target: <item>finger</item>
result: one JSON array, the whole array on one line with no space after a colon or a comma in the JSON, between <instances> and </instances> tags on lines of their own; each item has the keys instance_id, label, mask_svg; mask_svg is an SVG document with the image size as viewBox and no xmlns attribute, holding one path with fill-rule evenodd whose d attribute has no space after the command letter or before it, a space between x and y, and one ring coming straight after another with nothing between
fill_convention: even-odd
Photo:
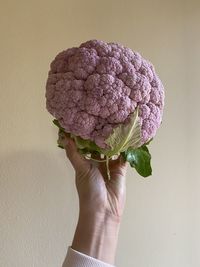
<instances>
[{"instance_id":1,"label":"finger","mask_svg":"<svg viewBox=\"0 0 200 267\"><path fill-rule=\"evenodd\" d=\"M102 161L100 154L101 153L96 152L92 152L91 155L91 161L93 159L98 160L96 162L98 166L101 164L103 163L99 161Z\"/></svg>"},{"instance_id":2,"label":"finger","mask_svg":"<svg viewBox=\"0 0 200 267\"><path fill-rule=\"evenodd\" d=\"M126 174L128 166L128 162L127 162L124 160L122 155L120 155L116 160L112 160L109 162L109 166L111 173L115 174L119 174L117 175L113 175L113 177L120 177L120 179L127 176L126 175Z\"/></svg>"},{"instance_id":3,"label":"finger","mask_svg":"<svg viewBox=\"0 0 200 267\"><path fill-rule=\"evenodd\" d=\"M66 153L67 156L76 172L87 172L90 168L90 162L83 157L78 151L77 147L74 140L66 136L65 135L65 139L63 141L63 145L65 149Z\"/></svg>"},{"instance_id":4,"label":"finger","mask_svg":"<svg viewBox=\"0 0 200 267\"><path fill-rule=\"evenodd\" d=\"M91 154L91 158L101 161L102 162L96 162L96 165L100 172L105 182L106 182L108 178L107 177L107 171L105 159L106 158L102 159L100 153L96 152L92 152Z\"/></svg>"},{"instance_id":5,"label":"finger","mask_svg":"<svg viewBox=\"0 0 200 267\"><path fill-rule=\"evenodd\" d=\"M111 170L111 175L112 177L121 176L125 176L127 170L128 164L129 163L124 160L122 155L120 154L117 159L114 159L110 158L108 163L109 167L110 172ZM105 160L105 158L103 159L101 158L99 153L95 152L94 151L91 155L91 156L93 159L102 160L102 162L98 162L98 167L101 173L106 180L107 178L107 168Z\"/></svg>"},{"instance_id":6,"label":"finger","mask_svg":"<svg viewBox=\"0 0 200 267\"><path fill-rule=\"evenodd\" d=\"M127 169L128 165L128 162L124 159L122 155L120 153L119 159L118 157L119 162L119 166L122 168Z\"/></svg>"},{"instance_id":7,"label":"finger","mask_svg":"<svg viewBox=\"0 0 200 267\"><path fill-rule=\"evenodd\" d=\"M110 161L110 166L113 166L119 168L126 168L128 164L127 165L127 160L126 162L121 154L120 154L117 159L113 160Z\"/></svg>"}]
</instances>

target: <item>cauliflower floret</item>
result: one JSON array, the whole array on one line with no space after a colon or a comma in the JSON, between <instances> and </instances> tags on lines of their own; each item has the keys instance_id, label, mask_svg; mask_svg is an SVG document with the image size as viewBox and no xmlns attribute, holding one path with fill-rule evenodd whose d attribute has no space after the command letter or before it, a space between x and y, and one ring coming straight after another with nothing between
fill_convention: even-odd
<instances>
[{"instance_id":1,"label":"cauliflower floret","mask_svg":"<svg viewBox=\"0 0 200 267\"><path fill-rule=\"evenodd\" d=\"M122 123L126 123L131 115L138 106L139 110L139 117L141 126L142 144L146 142L154 136L161 123L164 104L164 88L152 64L138 53L117 43L108 43L97 40L91 40L81 44L79 47L74 47L63 51L57 55L51 64L46 85L46 106L48 111L58 120L60 124L66 131L85 139L89 139L95 142L99 147L106 148L105 140L112 132L114 127Z\"/></svg>"}]
</instances>

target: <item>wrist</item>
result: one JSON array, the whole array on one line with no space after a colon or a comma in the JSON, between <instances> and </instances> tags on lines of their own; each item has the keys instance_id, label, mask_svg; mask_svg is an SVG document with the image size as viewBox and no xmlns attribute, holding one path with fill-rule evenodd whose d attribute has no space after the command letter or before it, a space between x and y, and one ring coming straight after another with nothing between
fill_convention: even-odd
<instances>
[{"instance_id":1,"label":"wrist","mask_svg":"<svg viewBox=\"0 0 200 267\"><path fill-rule=\"evenodd\" d=\"M103 213L105 214L99 213L92 213L92 214L84 212L80 212L79 217L78 223L76 229L76 230L72 244L72 248L83 253L100 260L106 262L110 264L114 264L116 250L121 219L121 218L115 216L111 214Z\"/></svg>"}]
</instances>

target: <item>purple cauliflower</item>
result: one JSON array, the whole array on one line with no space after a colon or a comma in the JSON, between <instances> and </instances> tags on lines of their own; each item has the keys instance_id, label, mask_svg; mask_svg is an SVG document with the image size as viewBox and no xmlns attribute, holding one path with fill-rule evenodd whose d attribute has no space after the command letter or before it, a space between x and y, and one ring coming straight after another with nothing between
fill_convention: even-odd
<instances>
[{"instance_id":1,"label":"purple cauliflower","mask_svg":"<svg viewBox=\"0 0 200 267\"><path fill-rule=\"evenodd\" d=\"M127 124L131 114L138 108L138 113L141 129L141 145L147 142L154 137L161 123L164 104L164 88L151 63L145 59L138 53L117 43L108 43L97 40L90 40L77 47L70 48L58 54L51 64L46 85L46 105L47 109L58 121L61 126L66 132L71 133L84 139L88 139L92 141L98 146L102 148L107 148L105 141L116 127L120 124Z\"/></svg>"}]
</instances>

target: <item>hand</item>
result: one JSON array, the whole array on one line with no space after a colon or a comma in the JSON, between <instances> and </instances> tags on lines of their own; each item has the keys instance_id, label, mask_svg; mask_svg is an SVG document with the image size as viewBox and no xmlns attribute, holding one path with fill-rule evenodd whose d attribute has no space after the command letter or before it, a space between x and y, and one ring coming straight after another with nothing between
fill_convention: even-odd
<instances>
[{"instance_id":1,"label":"hand","mask_svg":"<svg viewBox=\"0 0 200 267\"><path fill-rule=\"evenodd\" d=\"M110 160L109 167L111 178L109 181L107 175L106 163L104 162L97 163L92 160L85 159L77 150L75 142L66 136L65 135L64 147L65 147L67 156L71 162L75 170L76 176L76 187L78 192L79 198L80 212L85 213L89 212L94 213L108 214L116 219L120 220L122 215L125 203L126 194L126 190L125 177L127 169L127 162L124 162L121 155L115 160ZM101 158L92 153L92 158L96 159L101 160Z\"/></svg>"},{"instance_id":2,"label":"hand","mask_svg":"<svg viewBox=\"0 0 200 267\"><path fill-rule=\"evenodd\" d=\"M77 150L75 142L66 135L64 137L60 136L60 142L65 148L67 157L68 157L74 168L76 176L76 186L79 197L79 205L80 207L79 218L71 248L110 264L114 264L120 224L124 208L126 195L126 190L125 177L127 169L127 164L120 155L116 160L109 161L109 167L111 179L108 180L107 175L106 162L97 163L92 160L85 159ZM94 154L91 156L96 159L100 159Z\"/></svg>"}]
</instances>

